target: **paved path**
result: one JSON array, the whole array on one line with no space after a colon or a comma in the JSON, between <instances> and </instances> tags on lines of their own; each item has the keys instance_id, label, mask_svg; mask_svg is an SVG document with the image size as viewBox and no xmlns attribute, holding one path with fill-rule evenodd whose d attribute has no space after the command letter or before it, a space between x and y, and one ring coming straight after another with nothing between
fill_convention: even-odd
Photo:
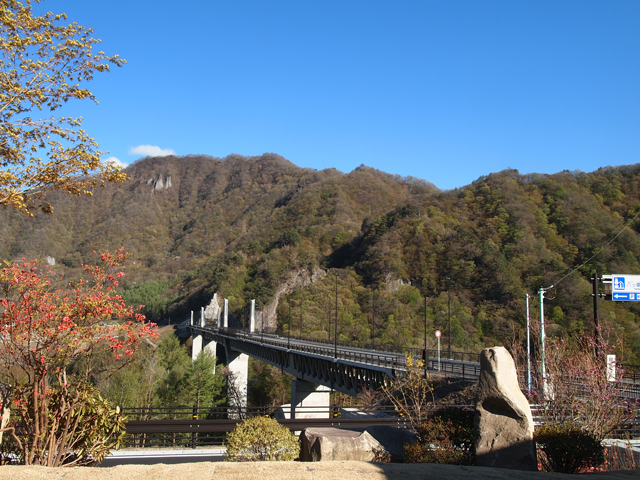
<instances>
[{"instance_id":1,"label":"paved path","mask_svg":"<svg viewBox=\"0 0 640 480\"><path fill-rule=\"evenodd\" d=\"M277 479L314 480L342 480L355 478L359 480L431 479L444 480L569 480L577 478L588 480L637 480L640 476L640 471L597 473L579 477L554 473L526 472L478 467L467 467L432 464L378 464L363 462L347 462L341 461L312 463L292 462L256 462L238 463L220 462L216 463L206 462L171 465L162 464L150 465L124 465L108 468L58 468L11 466L0 467L0 480L184 480L188 479L201 480L273 480Z\"/></svg>"},{"instance_id":2,"label":"paved path","mask_svg":"<svg viewBox=\"0 0 640 480\"><path fill-rule=\"evenodd\" d=\"M212 448L184 449L141 449L119 450L113 451L111 456L107 457L99 467L102 468L114 467L120 465L138 465L171 464L202 462L217 462L224 461L225 447L214 447Z\"/></svg>"}]
</instances>

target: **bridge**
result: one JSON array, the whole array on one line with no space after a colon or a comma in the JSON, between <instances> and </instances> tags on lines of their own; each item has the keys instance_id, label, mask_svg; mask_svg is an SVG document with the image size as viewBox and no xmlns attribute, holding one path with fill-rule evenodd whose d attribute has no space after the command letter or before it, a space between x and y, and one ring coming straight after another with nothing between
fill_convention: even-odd
<instances>
[{"instance_id":1,"label":"bridge","mask_svg":"<svg viewBox=\"0 0 640 480\"><path fill-rule=\"evenodd\" d=\"M290 418L327 418L330 413L330 391L334 390L355 397L365 389L377 390L398 372L405 371L406 353L415 358L426 358L425 373L477 380L480 374L479 355L452 351L452 358L442 359L434 351L412 348L403 348L393 352L379 350L374 346L361 348L279 336L255 331L254 305L252 301L250 320L250 327L248 331L229 326L228 302L224 299L224 306L217 318L208 323L202 309L199 321L195 322L192 314L190 324L186 327L193 339L192 356L193 360L204 349L221 358L230 370L228 389L229 405L242 409L247 407L248 358L252 357L271 365L293 376L291 391L291 405L284 415ZM640 398L640 377L624 378L620 384L619 395L635 401ZM313 413L308 413L310 406Z\"/></svg>"},{"instance_id":2,"label":"bridge","mask_svg":"<svg viewBox=\"0 0 640 480\"><path fill-rule=\"evenodd\" d=\"M329 396L331 389L354 397L365 389L376 390L383 386L387 380L406 368L405 352L388 352L296 339L255 331L254 309L252 304L249 331L229 327L227 300L219 318L208 324L203 310L199 320L195 323L192 315L190 324L186 328L193 338L192 359L204 349L223 359L230 372L229 404L242 408L247 406L248 357L252 357L271 365L295 377L291 390L290 418L296 418L296 407L299 412L297 418L309 416L302 407L315 407L313 417L329 417ZM478 379L481 367L477 361L442 359L428 355L425 370L453 376ZM413 349L410 354L420 357L424 357L424 350Z\"/></svg>"}]
</instances>

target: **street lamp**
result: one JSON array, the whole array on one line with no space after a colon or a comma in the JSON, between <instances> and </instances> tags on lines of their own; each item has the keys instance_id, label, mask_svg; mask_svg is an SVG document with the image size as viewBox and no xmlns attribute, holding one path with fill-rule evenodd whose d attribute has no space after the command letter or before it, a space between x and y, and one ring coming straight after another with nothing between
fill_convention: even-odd
<instances>
[{"instance_id":1,"label":"street lamp","mask_svg":"<svg viewBox=\"0 0 640 480\"><path fill-rule=\"evenodd\" d=\"M291 330L291 296L289 293L288 298L288 349L290 350Z\"/></svg>"},{"instance_id":2,"label":"street lamp","mask_svg":"<svg viewBox=\"0 0 640 480\"><path fill-rule=\"evenodd\" d=\"M302 330L303 316L303 310L304 294L305 293L301 292L302 298L300 304L300 312L299 331L299 339L302 339L301 330Z\"/></svg>"},{"instance_id":3,"label":"street lamp","mask_svg":"<svg viewBox=\"0 0 640 480\"><path fill-rule=\"evenodd\" d=\"M427 346L427 298L428 298L425 294L424 301L424 306L425 310L424 319L425 322L424 327L424 359L425 379L427 376L428 360L429 358Z\"/></svg>"},{"instance_id":4,"label":"street lamp","mask_svg":"<svg viewBox=\"0 0 640 480\"><path fill-rule=\"evenodd\" d=\"M372 344L372 349L375 349L375 301L374 296L375 298L375 292L372 285L371 298L371 330L372 332L371 336Z\"/></svg>"}]
</instances>

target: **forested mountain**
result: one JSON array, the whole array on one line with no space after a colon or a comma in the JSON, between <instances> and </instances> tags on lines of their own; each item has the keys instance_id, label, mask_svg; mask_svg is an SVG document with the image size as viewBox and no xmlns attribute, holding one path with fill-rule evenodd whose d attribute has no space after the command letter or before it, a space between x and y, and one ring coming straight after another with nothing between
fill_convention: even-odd
<instances>
[{"instance_id":1,"label":"forested mountain","mask_svg":"<svg viewBox=\"0 0 640 480\"><path fill-rule=\"evenodd\" d=\"M592 329L591 272L640 274L640 220L634 223L590 262L558 283L563 276L598 252L640 209L640 165L604 168L592 173L572 172L521 175L513 169L491 174L466 187L444 192L424 180L391 175L363 166L347 174L332 169L320 171L302 169L274 154L248 158L234 155L221 159L202 156L146 158L128 167L129 182L109 185L90 198L51 197L55 214L28 218L9 210L0 210L0 259L55 257L56 268L72 276L81 263L93 263L93 251L121 247L132 254L122 292L132 303L144 303L151 318L184 319L189 311L206 305L215 291L227 298L237 317L245 323L249 301L255 297L268 325L286 332L291 317L292 333L328 339L329 322L334 322L337 283L339 337L343 340L421 346L424 340L424 299L427 295L427 326L431 342L435 328L441 328L446 345L450 304L454 349L476 350L491 344L521 339L525 319L525 295L554 284L545 303L550 335L566 335ZM640 361L640 306L602 301L601 317L623 343L620 353L624 362ZM532 304L532 318L537 316L537 304Z\"/></svg>"}]
</instances>

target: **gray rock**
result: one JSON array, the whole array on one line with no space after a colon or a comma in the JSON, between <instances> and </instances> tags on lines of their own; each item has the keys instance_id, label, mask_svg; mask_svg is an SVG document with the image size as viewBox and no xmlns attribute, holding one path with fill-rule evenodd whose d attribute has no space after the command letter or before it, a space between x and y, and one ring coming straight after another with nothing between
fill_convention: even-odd
<instances>
[{"instance_id":1,"label":"gray rock","mask_svg":"<svg viewBox=\"0 0 640 480\"><path fill-rule=\"evenodd\" d=\"M384 450L377 450L377 458L381 461L386 460L392 462L404 462L404 445L415 441L417 437L414 433L408 430L386 425L379 425L366 428L366 432L374 438Z\"/></svg>"},{"instance_id":2,"label":"gray rock","mask_svg":"<svg viewBox=\"0 0 640 480\"><path fill-rule=\"evenodd\" d=\"M533 471L537 471L537 461L535 445L533 438L534 427L529 404L518 384L517 374L512 357L503 346L484 349L480 358L481 370L478 388L478 400L474 425L475 431L476 465L481 466Z\"/></svg>"},{"instance_id":3,"label":"gray rock","mask_svg":"<svg viewBox=\"0 0 640 480\"><path fill-rule=\"evenodd\" d=\"M414 440L415 436L408 431L389 426L374 426L365 430L359 429L319 428L307 428L300 434L301 446L300 460L309 462L346 460L354 461L398 462L403 460L404 454L403 445Z\"/></svg>"}]
</instances>

